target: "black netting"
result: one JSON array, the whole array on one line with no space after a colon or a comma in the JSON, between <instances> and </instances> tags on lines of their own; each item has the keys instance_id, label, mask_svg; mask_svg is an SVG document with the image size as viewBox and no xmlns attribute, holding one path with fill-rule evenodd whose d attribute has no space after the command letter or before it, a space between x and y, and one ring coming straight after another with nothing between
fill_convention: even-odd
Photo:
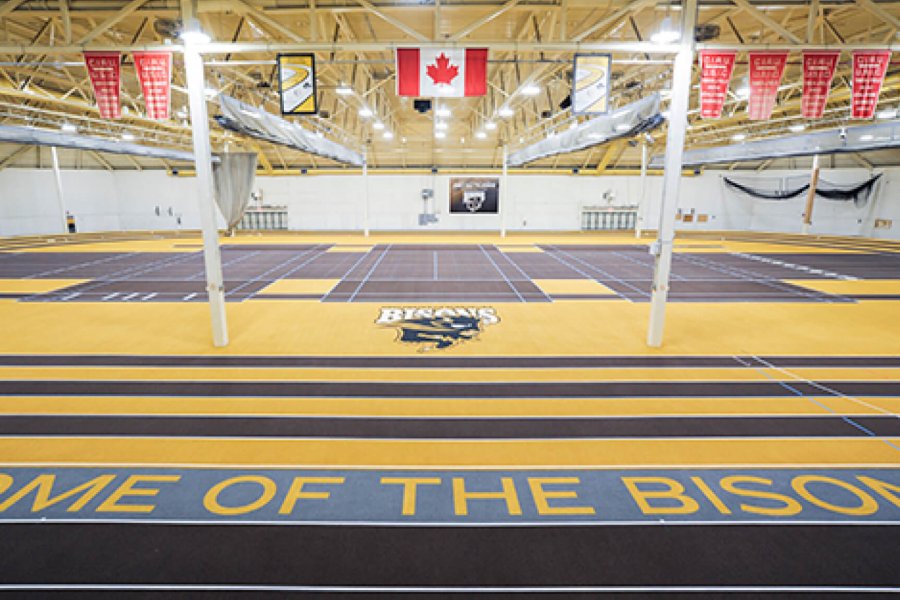
<instances>
[{"instance_id":1,"label":"black netting","mask_svg":"<svg viewBox=\"0 0 900 600\"><path fill-rule=\"evenodd\" d=\"M769 186L765 187L758 186L765 181L760 179L756 187L728 177L722 177L726 186L734 190L756 199L769 200L789 200L805 194L810 187L809 176L795 177L776 180L773 184L771 179L767 180ZM834 184L824 179L819 179L816 188L816 195L828 200L841 201L852 201L858 206L863 206L868 200L876 184L883 175L878 173L866 181L859 184L845 185Z\"/></svg>"}]
</instances>

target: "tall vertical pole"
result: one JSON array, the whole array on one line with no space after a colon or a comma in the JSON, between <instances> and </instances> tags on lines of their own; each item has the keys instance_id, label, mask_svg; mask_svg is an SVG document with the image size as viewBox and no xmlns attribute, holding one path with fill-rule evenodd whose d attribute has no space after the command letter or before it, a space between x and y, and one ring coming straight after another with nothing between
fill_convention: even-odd
<instances>
[{"instance_id":1,"label":"tall vertical pole","mask_svg":"<svg viewBox=\"0 0 900 600\"><path fill-rule=\"evenodd\" d=\"M228 336L225 309L224 287L217 228L212 171L212 161L206 102L204 94L205 85L203 61L196 43L190 39L184 41L184 58L189 100L199 209L203 242L206 277L214 345L219 347L228 345Z\"/></svg>"},{"instance_id":2,"label":"tall vertical pole","mask_svg":"<svg viewBox=\"0 0 900 600\"><path fill-rule=\"evenodd\" d=\"M506 237L506 229L507 213L509 212L508 201L510 197L508 186L508 147L504 145L503 150L502 177L500 189L500 193L498 199L500 202L499 210L500 214L500 231L501 237Z\"/></svg>"},{"instance_id":3,"label":"tall vertical pole","mask_svg":"<svg viewBox=\"0 0 900 600\"><path fill-rule=\"evenodd\" d=\"M674 61L673 76L673 89L664 163L663 190L657 239L654 245L655 262L647 343L654 348L662 345L666 305L672 260L675 219L678 201L685 139L695 42L694 35L697 13L697 0L683 0L680 47Z\"/></svg>"},{"instance_id":4,"label":"tall vertical pole","mask_svg":"<svg viewBox=\"0 0 900 600\"><path fill-rule=\"evenodd\" d=\"M803 217L802 233L805 235L809 233L809 230L812 223L812 215L819 174L819 155L814 155L813 159L810 182L805 211Z\"/></svg>"},{"instance_id":5,"label":"tall vertical pole","mask_svg":"<svg viewBox=\"0 0 900 600\"><path fill-rule=\"evenodd\" d=\"M59 210L63 233L68 233L68 228L67 215L64 198L64 190L61 175L56 147L52 145L51 150L52 163L55 180Z\"/></svg>"},{"instance_id":6,"label":"tall vertical pole","mask_svg":"<svg viewBox=\"0 0 900 600\"><path fill-rule=\"evenodd\" d=\"M367 152L367 148L363 147L363 161L362 168L364 192L364 216L363 220L364 236L368 238L370 233L369 220L369 190L368 173Z\"/></svg>"},{"instance_id":7,"label":"tall vertical pole","mask_svg":"<svg viewBox=\"0 0 900 600\"><path fill-rule=\"evenodd\" d=\"M641 238L643 225L643 214L646 209L647 185L648 155L649 151L647 142L645 139L642 143L640 179L640 194L638 202L637 212L636 216L635 233L636 238Z\"/></svg>"}]
</instances>

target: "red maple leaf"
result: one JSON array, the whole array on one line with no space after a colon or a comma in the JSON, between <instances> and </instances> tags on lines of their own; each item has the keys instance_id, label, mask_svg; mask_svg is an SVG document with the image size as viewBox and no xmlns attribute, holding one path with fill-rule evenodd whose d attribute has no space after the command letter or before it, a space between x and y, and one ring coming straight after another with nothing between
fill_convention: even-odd
<instances>
[{"instance_id":1,"label":"red maple leaf","mask_svg":"<svg viewBox=\"0 0 900 600\"><path fill-rule=\"evenodd\" d=\"M459 67L450 65L450 59L442 52L435 60L435 64L427 66L426 73L433 81L435 85L442 84L451 84L452 80L458 76L459 72Z\"/></svg>"}]
</instances>

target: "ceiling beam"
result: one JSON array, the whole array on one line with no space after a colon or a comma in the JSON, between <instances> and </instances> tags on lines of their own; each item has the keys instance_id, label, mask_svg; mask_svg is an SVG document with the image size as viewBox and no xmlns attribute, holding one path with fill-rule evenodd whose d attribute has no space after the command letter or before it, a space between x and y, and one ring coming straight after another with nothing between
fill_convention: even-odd
<instances>
[{"instance_id":1,"label":"ceiling beam","mask_svg":"<svg viewBox=\"0 0 900 600\"><path fill-rule=\"evenodd\" d=\"M618 10L603 18L599 21L581 32L573 36L572 40L578 42L584 39L594 33L613 24L631 14L647 6L656 2L656 0L639 0L635 2L630 2Z\"/></svg>"},{"instance_id":2,"label":"ceiling beam","mask_svg":"<svg viewBox=\"0 0 900 600\"><path fill-rule=\"evenodd\" d=\"M386 14L380 10L367 0L357 0L358 4L364 7L370 12L383 20L396 27L408 35L421 42L426 42L431 40L428 37L415 30L397 19Z\"/></svg>"},{"instance_id":3,"label":"ceiling beam","mask_svg":"<svg viewBox=\"0 0 900 600\"><path fill-rule=\"evenodd\" d=\"M750 15L786 39L798 45L803 44L803 40L786 29L780 24L755 7L747 0L731 0L746 13Z\"/></svg>"},{"instance_id":4,"label":"ceiling beam","mask_svg":"<svg viewBox=\"0 0 900 600\"><path fill-rule=\"evenodd\" d=\"M479 28L516 6L521 0L508 0L496 10L476 20L450 36L449 40L453 41L457 41L466 36L469 35Z\"/></svg>"},{"instance_id":5,"label":"ceiling beam","mask_svg":"<svg viewBox=\"0 0 900 600\"><path fill-rule=\"evenodd\" d=\"M0 6L0 18L11 13L22 4L25 0L9 0L2 6Z\"/></svg>"},{"instance_id":6,"label":"ceiling beam","mask_svg":"<svg viewBox=\"0 0 900 600\"><path fill-rule=\"evenodd\" d=\"M77 45L84 45L89 43L141 7L147 0L132 0L120 10L95 28L94 28L85 36L78 40Z\"/></svg>"},{"instance_id":7,"label":"ceiling beam","mask_svg":"<svg viewBox=\"0 0 900 600\"><path fill-rule=\"evenodd\" d=\"M871 0L856 0L856 5L871 13L880 19L888 23L895 29L900 29L900 19L890 14L880 6Z\"/></svg>"},{"instance_id":8,"label":"ceiling beam","mask_svg":"<svg viewBox=\"0 0 900 600\"><path fill-rule=\"evenodd\" d=\"M16 159L24 154L28 151L34 147L29 145L24 145L0 161L0 170L2 170L12 163Z\"/></svg>"},{"instance_id":9,"label":"ceiling beam","mask_svg":"<svg viewBox=\"0 0 900 600\"><path fill-rule=\"evenodd\" d=\"M276 20L268 16L258 9L249 4L244 0L232 0L232 3L238 13L245 16L250 15L263 24L277 31L283 35L288 39L298 43L305 42L304 38L280 23Z\"/></svg>"}]
</instances>

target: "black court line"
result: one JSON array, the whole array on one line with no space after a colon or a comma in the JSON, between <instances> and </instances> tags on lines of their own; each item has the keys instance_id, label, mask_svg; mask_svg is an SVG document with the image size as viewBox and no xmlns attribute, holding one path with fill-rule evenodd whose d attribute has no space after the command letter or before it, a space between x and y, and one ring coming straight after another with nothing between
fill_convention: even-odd
<instances>
[{"instance_id":1,"label":"black court line","mask_svg":"<svg viewBox=\"0 0 900 600\"><path fill-rule=\"evenodd\" d=\"M900 382L868 382L852 381L790 382L790 390L776 381L696 382L672 381L608 382L498 382L494 383L448 382L350 382L196 381L36 381L13 380L0 382L0 395L115 396L138 396L267 397L442 398L589 398L624 397L779 397L844 395L851 396L900 396Z\"/></svg>"},{"instance_id":2,"label":"black court line","mask_svg":"<svg viewBox=\"0 0 900 600\"><path fill-rule=\"evenodd\" d=\"M443 439L474 439L655 438L792 438L865 437L870 435L841 417L762 417L750 416L728 417L512 418L393 418L333 417L155 416L36 416L0 416L0 435L71 436L286 438ZM854 421L879 438L900 436L900 420L893 416L877 417L853 417Z\"/></svg>"},{"instance_id":3,"label":"black court line","mask_svg":"<svg viewBox=\"0 0 900 600\"><path fill-rule=\"evenodd\" d=\"M82 584L259 584L263 585L445 587L588 586L834 586L898 587L897 527L838 525L755 525L508 527L439 527L210 525L42 523L0 525L0 580L6 585L35 583Z\"/></svg>"},{"instance_id":4,"label":"black court line","mask_svg":"<svg viewBox=\"0 0 900 600\"><path fill-rule=\"evenodd\" d=\"M744 368L757 357L747 356L527 356L520 357L492 356L475 357L399 356L223 356L172 355L20 355L0 354L0 366L129 366L152 367L254 367L277 368L326 367L341 368L464 368L468 369L505 368L509 369L584 368ZM821 368L838 367L863 368L900 368L900 356L759 356L772 366Z\"/></svg>"}]
</instances>

